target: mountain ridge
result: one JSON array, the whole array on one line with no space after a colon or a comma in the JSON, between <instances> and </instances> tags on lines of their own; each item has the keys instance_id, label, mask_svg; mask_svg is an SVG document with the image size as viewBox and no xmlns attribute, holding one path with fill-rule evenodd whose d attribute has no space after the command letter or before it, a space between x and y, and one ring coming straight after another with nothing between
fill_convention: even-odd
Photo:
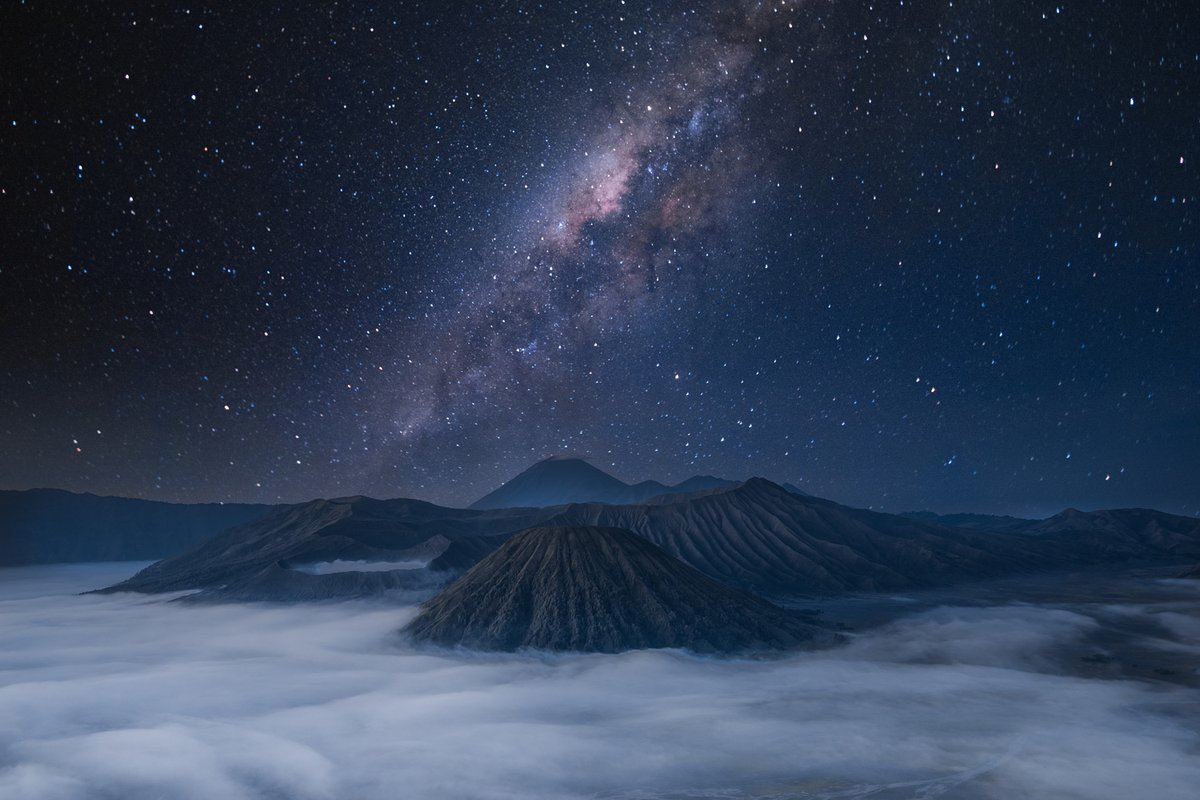
<instances>
[{"instance_id":1,"label":"mountain ridge","mask_svg":"<svg viewBox=\"0 0 1200 800\"><path fill-rule=\"evenodd\" d=\"M106 591L157 592L200 589L202 599L280 599L373 594L385 590L429 590L481 560L518 530L542 525L615 527L630 530L687 564L728 585L770 596L811 596L853 591L904 590L1023 572L1136 559L1200 561L1200 521L1154 512L1107 512L1107 516L1076 516L1046 529L1012 532L959 529L842 505L819 498L795 495L763 478L756 479L683 495L660 495L637 504L578 503L552 507L481 510L447 508L415 500L322 500L281 509L156 564ZM315 562L421 561L420 569L324 575L304 568Z\"/></svg>"},{"instance_id":2,"label":"mountain ridge","mask_svg":"<svg viewBox=\"0 0 1200 800\"><path fill-rule=\"evenodd\" d=\"M472 503L468 508L478 510L525 507L530 508L554 506L577 502L598 502L617 505L637 503L659 495L689 493L731 484L735 482L706 475L695 475L675 485L667 485L651 479L632 484L622 481L582 459L568 456L553 456L535 463L494 490Z\"/></svg>"},{"instance_id":3,"label":"mountain ridge","mask_svg":"<svg viewBox=\"0 0 1200 800\"><path fill-rule=\"evenodd\" d=\"M40 488L23 490L0 490L0 566L17 566L30 564L149 560L167 557L183 551L231 526L242 524L270 512L275 507L270 505L205 503L186 504L74 492L58 489Z\"/></svg>"}]
</instances>

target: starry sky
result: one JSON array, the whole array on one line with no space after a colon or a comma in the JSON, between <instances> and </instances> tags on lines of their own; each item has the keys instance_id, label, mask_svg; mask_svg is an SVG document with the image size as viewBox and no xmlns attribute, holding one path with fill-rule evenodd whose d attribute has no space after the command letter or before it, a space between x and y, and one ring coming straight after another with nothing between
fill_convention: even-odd
<instances>
[{"instance_id":1,"label":"starry sky","mask_svg":"<svg viewBox=\"0 0 1200 800\"><path fill-rule=\"evenodd\" d=\"M467 504L540 457L577 454L627 480L765 476L853 505L891 510L967 510L1045 516L1065 507L1140 506L1200 514L1200 187L1200 39L1188 2L882 1L479 3L146 3L5 2L0 21L0 488L46 486L175 501L286 501L361 493Z\"/></svg>"}]
</instances>

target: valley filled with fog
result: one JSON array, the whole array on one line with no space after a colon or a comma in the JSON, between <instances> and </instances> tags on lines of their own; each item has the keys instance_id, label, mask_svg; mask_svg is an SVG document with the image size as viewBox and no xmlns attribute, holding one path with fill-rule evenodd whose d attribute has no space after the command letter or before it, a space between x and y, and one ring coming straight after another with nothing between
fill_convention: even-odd
<instances>
[{"instance_id":1,"label":"valley filled with fog","mask_svg":"<svg viewBox=\"0 0 1200 800\"><path fill-rule=\"evenodd\" d=\"M618 655L484 654L413 647L396 632L417 610L381 600L315 604L188 604L162 596L77 594L127 578L142 564L100 564L0 569L0 797L16 800L161 797L224 800L259 798L1066 798L1193 797L1200 774L1200 582L1171 580L1161 573L1035 578L897 596L859 595L813 605L825 620L845 626L847 641L833 648L760 660L703 658L678 651L636 651Z\"/></svg>"}]
</instances>

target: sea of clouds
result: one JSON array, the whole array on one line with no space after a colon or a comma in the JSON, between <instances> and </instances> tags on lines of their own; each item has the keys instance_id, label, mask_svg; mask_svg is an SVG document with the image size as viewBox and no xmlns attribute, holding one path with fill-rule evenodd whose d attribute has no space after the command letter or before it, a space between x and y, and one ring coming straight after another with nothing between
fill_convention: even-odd
<instances>
[{"instance_id":1,"label":"sea of clouds","mask_svg":"<svg viewBox=\"0 0 1200 800\"><path fill-rule=\"evenodd\" d=\"M1200 691L1162 682L1084 678L1061 666L1102 623L1084 612L1027 605L933 608L873 629L832 650L760 661L707 659L669 650L615 655L482 655L413 648L396 633L415 610L361 602L311 605L192 605L137 595L75 595L133 573L133 564L0 569L0 799L171 798L180 800L438 798L1134 798L1193 798L1200 783ZM1168 611L1161 624L1177 633L1154 646L1200 656L1195 608ZM1135 619L1146 610L1116 605L1108 611Z\"/></svg>"}]
</instances>

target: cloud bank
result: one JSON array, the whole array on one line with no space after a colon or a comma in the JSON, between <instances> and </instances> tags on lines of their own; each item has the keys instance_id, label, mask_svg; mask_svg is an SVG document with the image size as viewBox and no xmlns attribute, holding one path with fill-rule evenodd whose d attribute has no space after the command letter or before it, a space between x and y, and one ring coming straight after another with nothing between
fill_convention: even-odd
<instances>
[{"instance_id":1,"label":"cloud bank","mask_svg":"<svg viewBox=\"0 0 1200 800\"><path fill-rule=\"evenodd\" d=\"M267 798L777 798L1185 798L1200 784L1200 691L1177 687L1074 677L1060 672L1061 652L1095 634L1099 621L1085 614L1031 606L933 609L857 637L842 649L767 661L721 661L662 651L608 656L488 656L413 649L395 634L414 610L359 603L287 607L256 605L193 607L134 596L75 596L67 593L121 577L103 567L6 570L0 581L0 797L16 800L167 797L200 800ZM1170 609L1167 628L1194 634L1197 604ZM1126 605L1113 613L1134 617L1144 612Z\"/></svg>"}]
</instances>

